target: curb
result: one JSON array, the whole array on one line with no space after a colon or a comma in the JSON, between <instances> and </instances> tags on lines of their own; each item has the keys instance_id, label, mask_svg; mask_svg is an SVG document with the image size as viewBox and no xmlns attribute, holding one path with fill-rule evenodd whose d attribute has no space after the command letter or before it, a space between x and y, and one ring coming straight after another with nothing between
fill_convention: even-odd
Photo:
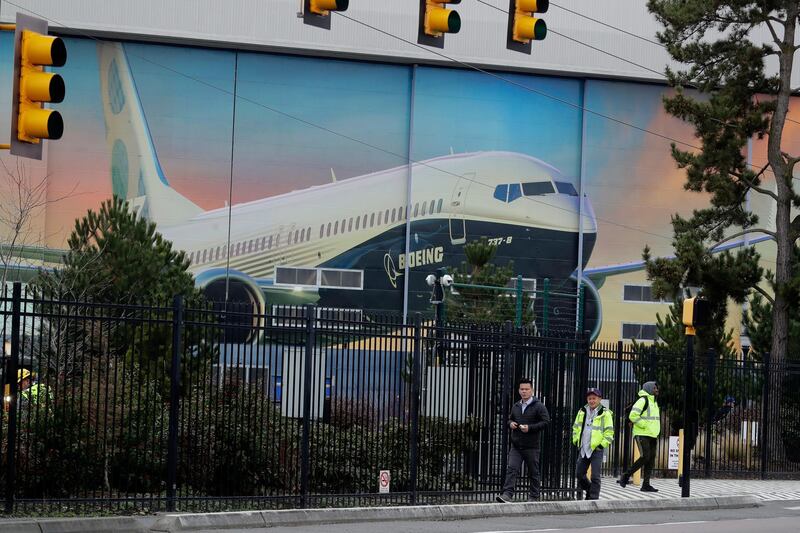
<instances>
[{"instance_id":1,"label":"curb","mask_svg":"<svg viewBox=\"0 0 800 533\"><path fill-rule=\"evenodd\" d=\"M234 512L191 514L169 514L160 516L150 528L151 532L168 533L216 529L238 529L364 522L418 520L437 521L475 519L496 517L565 514L579 514L597 512L618 512L672 510L705 510L756 507L760 504L758 499L751 495L693 498L687 499L574 501L501 504L471 504L427 506L351 508Z\"/></svg>"},{"instance_id":2,"label":"curb","mask_svg":"<svg viewBox=\"0 0 800 533\"><path fill-rule=\"evenodd\" d=\"M13 519L0 521L0 533L52 533L115 532L146 533L155 521L155 517L97 517L95 518L87 518L49 519L45 518L37 519Z\"/></svg>"}]
</instances>

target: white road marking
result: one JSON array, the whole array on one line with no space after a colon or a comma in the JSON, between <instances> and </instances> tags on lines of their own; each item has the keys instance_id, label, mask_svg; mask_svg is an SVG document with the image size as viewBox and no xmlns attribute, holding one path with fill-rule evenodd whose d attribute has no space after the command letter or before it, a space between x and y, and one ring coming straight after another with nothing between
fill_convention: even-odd
<instances>
[{"instance_id":1,"label":"white road marking","mask_svg":"<svg viewBox=\"0 0 800 533\"><path fill-rule=\"evenodd\" d=\"M474 533L535 533L555 531L562 531L564 528L547 528L545 529L519 530L512 530L480 531Z\"/></svg>"},{"instance_id":2,"label":"white road marking","mask_svg":"<svg viewBox=\"0 0 800 533\"><path fill-rule=\"evenodd\" d=\"M687 521L683 522L675 522L667 523L651 524L654 526L668 526L677 525L698 524L707 523L707 521ZM644 525L646 524L641 524Z\"/></svg>"},{"instance_id":3,"label":"white road marking","mask_svg":"<svg viewBox=\"0 0 800 533\"><path fill-rule=\"evenodd\" d=\"M598 529L623 528L638 527L642 525L643 524L622 524L620 525L613 525L597 526L593 526L585 528L583 529Z\"/></svg>"}]
</instances>

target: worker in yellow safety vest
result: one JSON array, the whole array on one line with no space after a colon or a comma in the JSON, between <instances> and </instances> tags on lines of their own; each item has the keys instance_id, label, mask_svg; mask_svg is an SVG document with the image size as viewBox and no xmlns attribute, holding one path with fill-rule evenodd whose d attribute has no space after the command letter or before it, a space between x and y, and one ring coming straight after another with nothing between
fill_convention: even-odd
<instances>
[{"instance_id":1,"label":"worker in yellow safety vest","mask_svg":"<svg viewBox=\"0 0 800 533\"><path fill-rule=\"evenodd\" d=\"M640 452L640 457L623 473L618 482L624 489L633 473L642 468L643 472L643 482L640 490L644 492L659 492L650 483L651 473L655 462L657 439L660 433L660 411L656 399L659 393L659 389L656 381L649 381L644 384L637 400L632 406L628 417L633 426L633 436Z\"/></svg>"},{"instance_id":2,"label":"worker in yellow safety vest","mask_svg":"<svg viewBox=\"0 0 800 533\"><path fill-rule=\"evenodd\" d=\"M573 425L572 444L579 447L578 459L576 466L576 475L579 488L585 491L585 500L595 500L599 499L602 466L604 450L613 442L614 434L614 420L612 411L601 404L602 392L600 388L589 388L586 393L587 404L578 411ZM591 482L586 476L589 466L591 466Z\"/></svg>"}]
</instances>

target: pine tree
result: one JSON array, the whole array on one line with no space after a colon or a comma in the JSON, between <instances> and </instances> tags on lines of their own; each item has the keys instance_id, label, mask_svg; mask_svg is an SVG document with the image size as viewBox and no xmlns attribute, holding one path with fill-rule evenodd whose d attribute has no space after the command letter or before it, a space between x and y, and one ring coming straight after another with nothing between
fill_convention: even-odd
<instances>
[{"instance_id":1,"label":"pine tree","mask_svg":"<svg viewBox=\"0 0 800 533\"><path fill-rule=\"evenodd\" d=\"M723 0L648 0L648 7L665 29L657 35L674 60L686 66L682 71L667 69L668 82L677 89L674 96L665 98L665 109L672 115L692 124L702 149L696 150L673 144L672 153L679 167L686 170L686 190L711 194L711 207L694 212L690 219L674 216L675 246L678 258L674 265L653 262L648 272L655 277L669 278L667 285L674 287L683 278L711 277L706 269L711 261L708 251L720 244L750 234L764 234L774 239L777 245L777 259L774 277L774 297L759 287L758 255L745 249L722 259L747 275L741 280L729 277L735 283L728 296L741 302L742 291L748 288L761 293L772 305L771 354L776 361L786 361L791 292L798 284L793 275L798 256L794 250L800 233L800 216L791 217L792 206L800 206L800 199L792 179L794 168L800 158L783 151L782 140L792 91L791 78L797 46L795 42L800 3L790 0ZM745 209L745 197L749 192L762 195L775 204L775 230L759 225L758 217ZM767 163L761 168L750 168L744 155L748 140L767 136ZM768 172L775 175L776 191L762 186L762 177ZM765 68L767 58L778 65L778 74L767 74ZM756 42L754 34L763 30L771 37L764 42ZM685 89L695 87L701 94L694 98Z\"/></svg>"},{"instance_id":2,"label":"pine tree","mask_svg":"<svg viewBox=\"0 0 800 533\"><path fill-rule=\"evenodd\" d=\"M712 279L705 270L711 261L708 251L723 243L751 234L767 235L775 241L777 252L771 295L758 284L758 254L744 249L725 259L750 274L745 281L731 278L735 285L729 296L738 301L747 285L770 303L772 311L770 349L772 359L778 366L786 362L788 355L790 307L800 285L797 275L797 241L800 236L800 216L792 216L792 207L800 207L800 199L793 181L794 169L800 158L787 152L782 140L792 93L791 77L797 50L796 37L800 3L793 0L648 0L648 7L665 29L657 35L674 61L686 66L684 71L666 70L668 81L676 90L676 95L663 99L667 113L692 124L700 144L699 151L672 144L672 154L679 167L686 170L686 190L710 193L711 207L693 212L692 218L673 217L677 259L672 266L663 262L650 262L647 273L656 278L669 278L668 286L687 285L683 280L696 278ZM772 204L775 215L775 228L763 227L756 215L747 211L744 201L748 193L761 195ZM767 141L767 162L762 168L751 168L744 156L749 139L765 137ZM771 373L770 384L774 399L782 397L783 380L778 373ZM774 175L775 189L761 185L766 172ZM777 73L769 75L764 67L767 60L777 66ZM774 446L771 451L777 458L786 455L782 446ZM701 93L693 98L685 89L694 87ZM721 299L714 302L717 314L723 309ZM768 412L775 415L778 405L768 405ZM762 42L756 40L762 32L769 37Z\"/></svg>"},{"instance_id":3,"label":"pine tree","mask_svg":"<svg viewBox=\"0 0 800 533\"><path fill-rule=\"evenodd\" d=\"M115 197L102 203L98 211L89 210L86 216L77 220L68 241L69 247L63 266L50 271L41 271L31 283L32 289L43 299L41 305L43 314L52 316L40 331L50 349L61 353L74 354L75 360L59 359L65 367L53 370L67 374L80 371L90 362L123 357L148 377L161 382L162 394L169 393L172 344L171 308L173 296L182 295L187 305L198 305L203 299L201 291L195 287L193 276L188 271L189 262L184 253L173 249L172 244L156 231L155 224L142 218L122 199ZM211 329L186 324L183 337L185 345L193 347L182 354L181 372L187 374L216 355L216 349L207 337ZM114 304L95 307L89 304Z\"/></svg>"},{"instance_id":4,"label":"pine tree","mask_svg":"<svg viewBox=\"0 0 800 533\"><path fill-rule=\"evenodd\" d=\"M491 322L514 321L516 317L516 299L514 290L508 289L508 283L515 275L512 261L505 266L498 266L491 263L498 246L491 245L485 237L464 245L464 249L467 261L462 263L461 267L453 273L454 281L460 285L447 300L447 318L476 322ZM523 305L523 324L530 323L532 316L528 305ZM494 289L482 287L498 287Z\"/></svg>"},{"instance_id":5,"label":"pine tree","mask_svg":"<svg viewBox=\"0 0 800 533\"><path fill-rule=\"evenodd\" d=\"M115 197L102 203L99 211L89 210L86 216L77 220L68 241L69 250L64 259L64 266L49 272L42 272L31 284L45 296L101 303L146 303L169 304L175 295L182 295L190 299L200 298L200 292L195 287L192 275L188 272L189 262L184 252L174 250L171 243L156 231L156 225L137 215L125 200Z\"/></svg>"}]
</instances>

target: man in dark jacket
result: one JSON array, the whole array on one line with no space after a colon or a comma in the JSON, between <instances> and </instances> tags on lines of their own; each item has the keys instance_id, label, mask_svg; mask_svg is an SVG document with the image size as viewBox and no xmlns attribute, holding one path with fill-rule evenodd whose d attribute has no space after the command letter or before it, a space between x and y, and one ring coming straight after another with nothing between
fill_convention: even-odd
<instances>
[{"instance_id":1,"label":"man in dark jacket","mask_svg":"<svg viewBox=\"0 0 800 533\"><path fill-rule=\"evenodd\" d=\"M518 390L521 400L512 406L509 418L511 444L508 454L508 466L502 494L496 497L498 502L507 503L512 501L516 481L521 470L522 462L526 464L530 481L530 493L528 501L538 501L540 494L539 452L541 431L550 423L549 413L543 403L533 396L532 381L526 377L519 381Z\"/></svg>"}]
</instances>

